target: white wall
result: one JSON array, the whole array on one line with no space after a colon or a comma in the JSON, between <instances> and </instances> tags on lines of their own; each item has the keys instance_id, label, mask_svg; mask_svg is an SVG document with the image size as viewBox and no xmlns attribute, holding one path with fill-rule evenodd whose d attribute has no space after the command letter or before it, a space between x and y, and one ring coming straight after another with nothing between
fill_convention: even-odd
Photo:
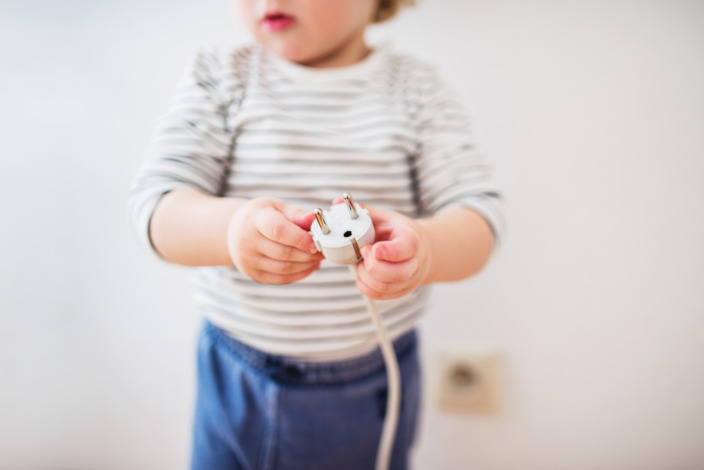
<instances>
[{"instance_id":1,"label":"white wall","mask_svg":"<svg viewBox=\"0 0 704 470\"><path fill-rule=\"evenodd\" d=\"M700 338L704 329L704 186L699 183L704 173L704 2L695 1L424 0L419 8L372 32L375 42L390 37L395 45L436 64L470 109L479 145L497 160L499 176L508 198L509 238L491 266L476 279L437 288L434 309L422 324L425 352L441 344L495 344L505 356L503 408L494 416L451 416L426 407L415 468L440 470L587 469L704 469L704 347ZM187 270L158 263L137 247L125 227L124 196L145 152L154 123L165 110L174 87L192 53L200 46L238 44L246 39L227 0L22 1L0 0L0 209L0 468L12 468L173 469L186 467L193 382L193 343L198 321L191 307Z\"/></svg>"}]
</instances>

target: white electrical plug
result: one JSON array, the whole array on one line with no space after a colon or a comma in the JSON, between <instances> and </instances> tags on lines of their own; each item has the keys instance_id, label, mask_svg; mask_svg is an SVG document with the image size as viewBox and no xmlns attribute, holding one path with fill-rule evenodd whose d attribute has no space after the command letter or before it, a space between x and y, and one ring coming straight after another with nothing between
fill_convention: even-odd
<instances>
[{"instance_id":1,"label":"white electrical plug","mask_svg":"<svg viewBox=\"0 0 704 470\"><path fill-rule=\"evenodd\" d=\"M312 224L310 230L317 248L329 260L335 263L351 265L357 263L362 260L361 247L374 242L375 232L368 210L361 207L353 201L350 194L346 193L343 196L345 203L332 206L328 212L320 209L315 210L316 219Z\"/></svg>"}]
</instances>

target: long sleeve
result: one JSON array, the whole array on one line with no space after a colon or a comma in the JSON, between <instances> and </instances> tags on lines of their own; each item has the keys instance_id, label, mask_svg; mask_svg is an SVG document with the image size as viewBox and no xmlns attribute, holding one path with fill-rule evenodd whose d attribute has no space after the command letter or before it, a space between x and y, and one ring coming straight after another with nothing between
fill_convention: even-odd
<instances>
[{"instance_id":1,"label":"long sleeve","mask_svg":"<svg viewBox=\"0 0 704 470\"><path fill-rule=\"evenodd\" d=\"M460 103L431 69L424 69L423 80L419 80L420 108L417 115L417 124L419 139L419 146L414 165L417 180L421 211L421 215L431 215L450 207L462 206L475 210L485 218L493 230L496 245L501 241L505 228L501 195L494 179L493 164L487 156L477 150L471 139L469 121Z\"/></svg>"},{"instance_id":2,"label":"long sleeve","mask_svg":"<svg viewBox=\"0 0 704 470\"><path fill-rule=\"evenodd\" d=\"M227 125L227 114L233 98L229 98L223 93L221 65L216 54L200 53L194 60L176 92L168 112L157 124L146 158L135 179L128 198L128 217L132 230L142 243L153 249L149 235L149 224L153 213L161 197L170 191L183 186L194 187L212 195L221 194L231 159L232 137Z\"/></svg>"}]
</instances>

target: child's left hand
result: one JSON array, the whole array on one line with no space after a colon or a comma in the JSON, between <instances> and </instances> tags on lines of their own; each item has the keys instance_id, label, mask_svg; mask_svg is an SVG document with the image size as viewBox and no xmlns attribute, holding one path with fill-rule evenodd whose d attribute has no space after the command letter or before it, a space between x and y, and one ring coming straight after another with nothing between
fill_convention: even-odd
<instances>
[{"instance_id":1,"label":"child's left hand","mask_svg":"<svg viewBox=\"0 0 704 470\"><path fill-rule=\"evenodd\" d=\"M358 278L357 286L364 295L373 299L386 300L398 298L408 294L424 282L431 266L431 246L429 235L416 221L399 213L363 206L369 210L375 230L375 242L362 248L363 260L357 267Z\"/></svg>"}]
</instances>

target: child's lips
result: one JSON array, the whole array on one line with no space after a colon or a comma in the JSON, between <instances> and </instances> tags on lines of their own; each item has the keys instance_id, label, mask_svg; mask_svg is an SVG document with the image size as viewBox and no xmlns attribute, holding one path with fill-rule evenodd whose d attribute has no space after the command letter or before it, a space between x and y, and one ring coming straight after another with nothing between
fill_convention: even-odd
<instances>
[{"instance_id":1,"label":"child's lips","mask_svg":"<svg viewBox=\"0 0 704 470\"><path fill-rule=\"evenodd\" d=\"M292 25L294 21L293 17L284 13L278 12L272 12L265 15L262 21L264 27L272 31L282 31L286 29Z\"/></svg>"}]
</instances>

